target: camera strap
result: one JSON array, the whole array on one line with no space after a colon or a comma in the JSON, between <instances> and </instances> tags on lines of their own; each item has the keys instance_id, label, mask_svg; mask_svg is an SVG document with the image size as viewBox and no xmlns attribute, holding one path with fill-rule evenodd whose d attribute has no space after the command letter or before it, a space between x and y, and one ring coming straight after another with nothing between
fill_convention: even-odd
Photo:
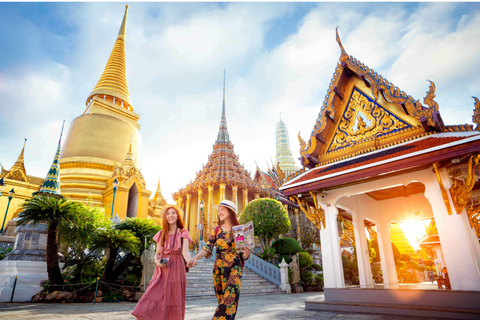
<instances>
[{"instance_id":1,"label":"camera strap","mask_svg":"<svg viewBox=\"0 0 480 320\"><path fill-rule=\"evenodd\" d=\"M171 253L175 248L176 236L178 229L176 226L176 230L175 230L173 243L171 247ZM161 259L163 259L164 252L166 248L166 241L164 247L162 251ZM168 236L167 239L168 241ZM163 233L163 230L162 231Z\"/></svg>"}]
</instances>

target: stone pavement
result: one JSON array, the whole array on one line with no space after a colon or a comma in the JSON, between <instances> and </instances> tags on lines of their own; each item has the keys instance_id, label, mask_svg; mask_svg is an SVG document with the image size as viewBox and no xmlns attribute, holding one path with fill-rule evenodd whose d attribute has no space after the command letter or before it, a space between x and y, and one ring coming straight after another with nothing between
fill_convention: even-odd
<instances>
[{"instance_id":1,"label":"stone pavement","mask_svg":"<svg viewBox=\"0 0 480 320\"><path fill-rule=\"evenodd\" d=\"M399 320L403 319L416 320L423 320L428 318L416 317L338 312L310 311L305 310L304 300L323 299L323 292L314 292L299 294L254 295L240 297L240 304L236 320L271 320L324 319L387 320ZM118 302L114 303L86 303L82 304L78 303L49 304L41 303L0 303L0 320L45 320L58 319L81 320L136 320L130 313L137 303L125 302ZM211 320L217 304L216 298L207 298L186 301L186 320Z\"/></svg>"}]
</instances>

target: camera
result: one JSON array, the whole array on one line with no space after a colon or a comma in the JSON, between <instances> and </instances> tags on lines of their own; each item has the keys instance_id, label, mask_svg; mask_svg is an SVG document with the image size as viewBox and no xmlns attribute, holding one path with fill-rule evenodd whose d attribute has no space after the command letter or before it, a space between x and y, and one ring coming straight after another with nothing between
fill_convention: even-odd
<instances>
[{"instance_id":1,"label":"camera","mask_svg":"<svg viewBox=\"0 0 480 320\"><path fill-rule=\"evenodd\" d=\"M169 259L170 258L161 258L159 262L160 262L160 264L164 265L168 265Z\"/></svg>"}]
</instances>

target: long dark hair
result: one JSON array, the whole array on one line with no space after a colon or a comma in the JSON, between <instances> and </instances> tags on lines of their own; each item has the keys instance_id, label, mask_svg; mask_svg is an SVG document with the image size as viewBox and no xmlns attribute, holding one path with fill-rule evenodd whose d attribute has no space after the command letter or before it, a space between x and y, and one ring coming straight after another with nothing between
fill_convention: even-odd
<instances>
[{"instance_id":1,"label":"long dark hair","mask_svg":"<svg viewBox=\"0 0 480 320\"><path fill-rule=\"evenodd\" d=\"M171 206L165 209L162 219L163 225L162 223L163 228L160 240L161 246L164 246L168 232L168 227L169 225L167 219L167 213L170 208L175 210L178 219L177 220L177 227L181 229L185 228L184 227L182 220L178 211L175 207Z\"/></svg>"}]
</instances>

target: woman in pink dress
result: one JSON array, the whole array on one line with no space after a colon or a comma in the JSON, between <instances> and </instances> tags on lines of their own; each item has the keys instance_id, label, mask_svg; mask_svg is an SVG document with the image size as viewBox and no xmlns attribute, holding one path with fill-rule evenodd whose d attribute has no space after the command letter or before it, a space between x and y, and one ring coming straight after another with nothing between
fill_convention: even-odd
<instances>
[{"instance_id":1,"label":"woman in pink dress","mask_svg":"<svg viewBox=\"0 0 480 320\"><path fill-rule=\"evenodd\" d=\"M158 243L155 258L156 268L152 278L144 294L133 311L132 314L139 319L146 320L179 320L184 319L185 313L186 279L185 261L191 261L191 256L189 250L189 245L193 242L187 230L184 226L181 217L183 210L178 206L168 204L162 208L161 213L163 217L163 229L154 236L154 241Z\"/></svg>"}]
</instances>

